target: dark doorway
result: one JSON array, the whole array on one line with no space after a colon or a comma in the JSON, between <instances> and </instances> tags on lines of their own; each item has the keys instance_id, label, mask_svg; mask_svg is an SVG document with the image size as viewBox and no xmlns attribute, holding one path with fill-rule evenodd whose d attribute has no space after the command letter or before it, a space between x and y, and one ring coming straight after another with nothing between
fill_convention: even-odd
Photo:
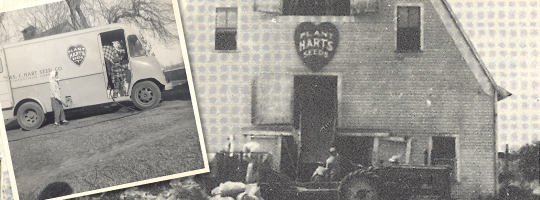
<instances>
[{"instance_id":1,"label":"dark doorway","mask_svg":"<svg viewBox=\"0 0 540 200\"><path fill-rule=\"evenodd\" d=\"M363 136L365 137L355 136L338 136L335 141L336 147L341 155L345 157L348 160L355 164L360 164L364 166L371 166L372 164L373 139L373 137L369 137Z\"/></svg>"},{"instance_id":2,"label":"dark doorway","mask_svg":"<svg viewBox=\"0 0 540 200\"><path fill-rule=\"evenodd\" d=\"M293 136L283 136L282 140L281 155L280 170L281 173L286 175L289 177L294 179L297 175L298 147L295 142Z\"/></svg>"},{"instance_id":3,"label":"dark doorway","mask_svg":"<svg viewBox=\"0 0 540 200\"><path fill-rule=\"evenodd\" d=\"M325 162L326 158L330 156L328 152L329 148L333 145L335 131L335 127L337 115L337 76L323 76L307 75L303 76L294 76L294 124L296 128L300 128L301 132L301 142L300 163L315 163Z\"/></svg>"},{"instance_id":4,"label":"dark doorway","mask_svg":"<svg viewBox=\"0 0 540 200\"><path fill-rule=\"evenodd\" d=\"M456 157L455 142L455 138L453 137L432 137L431 165L445 165L454 166L455 159Z\"/></svg>"},{"instance_id":5,"label":"dark doorway","mask_svg":"<svg viewBox=\"0 0 540 200\"><path fill-rule=\"evenodd\" d=\"M107 77L107 90L108 98L114 98L122 96L128 96L128 88L129 88L126 84L126 74L130 74L129 64L129 58L127 53L126 46L124 31L123 29L116 30L105 32L100 33L101 43L102 44L101 48L103 52L103 57L106 69ZM114 44L116 41L116 45Z\"/></svg>"}]
</instances>

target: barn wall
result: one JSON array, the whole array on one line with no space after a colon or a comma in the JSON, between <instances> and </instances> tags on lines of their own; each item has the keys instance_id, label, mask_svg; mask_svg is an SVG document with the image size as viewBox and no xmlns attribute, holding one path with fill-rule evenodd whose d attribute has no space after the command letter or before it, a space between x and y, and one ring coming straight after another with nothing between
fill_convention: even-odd
<instances>
[{"instance_id":1,"label":"barn wall","mask_svg":"<svg viewBox=\"0 0 540 200\"><path fill-rule=\"evenodd\" d=\"M243 128L257 126L287 125L292 122L292 76L297 75L338 75L338 128L363 132L382 132L394 135L414 137L411 154L411 164L423 164L423 150L428 148L430 136L458 136L457 144L459 174L453 190L455 197L466 198L476 195L493 193L495 180L494 113L493 99L480 85L430 1L415 0L405 1L382 0L379 12L340 17L315 17L283 16L273 13L253 12L253 1L220 1L213 3L187 0L181 3L185 34L207 149L210 152L217 152L227 145L227 135L245 135ZM331 21L340 32L340 42L333 59L320 72L313 72L303 64L295 50L293 37L296 26L304 21ZM420 5L422 9L422 24L423 40L422 51L415 53L396 53L395 5ZM216 7L238 7L238 50L225 52L214 50ZM243 141L236 141L240 147Z\"/></svg>"}]
</instances>

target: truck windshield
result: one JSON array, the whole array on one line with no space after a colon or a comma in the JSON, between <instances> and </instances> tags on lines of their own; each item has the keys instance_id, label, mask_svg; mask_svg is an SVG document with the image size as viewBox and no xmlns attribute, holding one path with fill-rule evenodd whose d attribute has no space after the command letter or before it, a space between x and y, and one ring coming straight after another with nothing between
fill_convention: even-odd
<instances>
[{"instance_id":1,"label":"truck windshield","mask_svg":"<svg viewBox=\"0 0 540 200\"><path fill-rule=\"evenodd\" d=\"M142 45L142 43L138 39L136 35L129 35L128 38L128 44L129 50L131 57L135 57L146 56L146 52Z\"/></svg>"}]
</instances>

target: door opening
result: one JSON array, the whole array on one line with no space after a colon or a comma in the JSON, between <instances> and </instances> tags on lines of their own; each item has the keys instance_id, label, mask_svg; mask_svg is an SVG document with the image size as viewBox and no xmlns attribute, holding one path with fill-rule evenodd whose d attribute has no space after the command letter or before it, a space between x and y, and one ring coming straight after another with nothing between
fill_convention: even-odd
<instances>
[{"instance_id":1,"label":"door opening","mask_svg":"<svg viewBox=\"0 0 540 200\"><path fill-rule=\"evenodd\" d=\"M301 146L299 162L300 172L304 172L307 174L299 173L298 175L300 180L305 179L309 180L309 178L317 166L325 162L330 155L328 151L333 145L337 115L337 86L338 76L332 76L304 75L294 76L294 126L300 130Z\"/></svg>"},{"instance_id":2,"label":"door opening","mask_svg":"<svg viewBox=\"0 0 540 200\"><path fill-rule=\"evenodd\" d=\"M129 96L129 84L126 74L129 74L130 71L129 66L129 60L126 49L126 45L125 41L124 30L120 29L107 32L100 33L104 61L106 70L107 82L107 90L108 98L115 98L125 96Z\"/></svg>"}]
</instances>

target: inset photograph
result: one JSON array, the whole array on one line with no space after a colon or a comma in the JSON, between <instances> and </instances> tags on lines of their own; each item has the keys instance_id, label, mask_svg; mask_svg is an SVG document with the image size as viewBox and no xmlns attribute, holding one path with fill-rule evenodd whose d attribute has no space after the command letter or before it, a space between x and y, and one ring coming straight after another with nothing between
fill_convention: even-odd
<instances>
[{"instance_id":1,"label":"inset photograph","mask_svg":"<svg viewBox=\"0 0 540 200\"><path fill-rule=\"evenodd\" d=\"M68 198L155 182L208 172L208 167L184 40L176 1L164 0L155 1L145 0L66 0L43 4L28 4L25 8L5 7L0 12L0 100L7 138L3 143L9 145L10 158L16 183L12 183L15 198L26 199L46 199L64 196Z\"/></svg>"}]
</instances>

